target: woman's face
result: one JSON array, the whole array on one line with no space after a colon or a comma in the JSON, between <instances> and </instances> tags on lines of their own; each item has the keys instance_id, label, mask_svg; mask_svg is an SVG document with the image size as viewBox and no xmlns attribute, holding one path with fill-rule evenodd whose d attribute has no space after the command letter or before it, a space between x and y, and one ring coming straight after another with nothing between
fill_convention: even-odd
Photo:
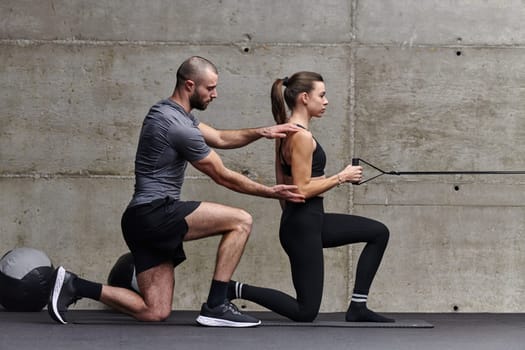
<instances>
[{"instance_id":1,"label":"woman's face","mask_svg":"<svg viewBox=\"0 0 525 350\"><path fill-rule=\"evenodd\" d=\"M317 117L321 117L325 112L328 101L326 97L326 93L325 86L324 82L316 81L313 84L313 89L308 94L307 105L310 115Z\"/></svg>"}]
</instances>

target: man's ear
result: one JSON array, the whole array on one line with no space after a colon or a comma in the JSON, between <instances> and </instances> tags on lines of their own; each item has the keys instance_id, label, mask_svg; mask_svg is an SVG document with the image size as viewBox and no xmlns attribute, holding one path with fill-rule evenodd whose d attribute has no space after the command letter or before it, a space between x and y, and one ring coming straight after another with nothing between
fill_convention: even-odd
<instances>
[{"instance_id":1,"label":"man's ear","mask_svg":"<svg viewBox=\"0 0 525 350\"><path fill-rule=\"evenodd\" d=\"M196 85L194 81L192 80L186 80L184 84L185 84L185 86L186 90L190 92L193 91Z\"/></svg>"}]
</instances>

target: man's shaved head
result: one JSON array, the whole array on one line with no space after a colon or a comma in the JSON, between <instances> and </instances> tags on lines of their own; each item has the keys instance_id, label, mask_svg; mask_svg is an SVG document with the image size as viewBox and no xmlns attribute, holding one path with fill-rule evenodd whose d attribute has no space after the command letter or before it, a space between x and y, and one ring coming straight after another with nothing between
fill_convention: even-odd
<instances>
[{"instance_id":1,"label":"man's shaved head","mask_svg":"<svg viewBox=\"0 0 525 350\"><path fill-rule=\"evenodd\" d=\"M176 86L182 86L186 80L191 80L198 83L200 78L201 74L207 70L210 70L216 74L218 74L218 71L215 65L210 61L202 57L198 56L192 56L183 62L177 71L177 81Z\"/></svg>"}]
</instances>

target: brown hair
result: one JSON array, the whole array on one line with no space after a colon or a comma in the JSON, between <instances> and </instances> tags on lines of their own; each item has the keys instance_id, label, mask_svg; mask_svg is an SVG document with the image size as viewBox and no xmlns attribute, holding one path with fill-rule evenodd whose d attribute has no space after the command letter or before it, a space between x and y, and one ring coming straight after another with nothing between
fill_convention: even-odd
<instances>
[{"instance_id":1,"label":"brown hair","mask_svg":"<svg viewBox=\"0 0 525 350\"><path fill-rule=\"evenodd\" d=\"M281 124L286 123L287 117L285 103L292 112L294 109L297 97L301 93L305 92L308 93L313 90L313 83L316 81L323 82L323 78L320 74L313 72L304 71L293 74L290 78L286 77L283 79L276 79L271 88L271 93L272 113L277 124ZM283 86L285 87L283 92Z\"/></svg>"}]
</instances>

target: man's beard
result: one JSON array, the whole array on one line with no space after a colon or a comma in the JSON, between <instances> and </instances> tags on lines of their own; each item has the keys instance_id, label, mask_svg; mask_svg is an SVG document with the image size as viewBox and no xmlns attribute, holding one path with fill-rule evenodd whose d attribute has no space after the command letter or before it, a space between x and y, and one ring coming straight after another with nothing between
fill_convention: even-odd
<instances>
[{"instance_id":1,"label":"man's beard","mask_svg":"<svg viewBox=\"0 0 525 350\"><path fill-rule=\"evenodd\" d=\"M190 101L190 106L192 109L205 110L207 107L209 103L204 102L198 95L195 91L190 97L189 103Z\"/></svg>"}]
</instances>

